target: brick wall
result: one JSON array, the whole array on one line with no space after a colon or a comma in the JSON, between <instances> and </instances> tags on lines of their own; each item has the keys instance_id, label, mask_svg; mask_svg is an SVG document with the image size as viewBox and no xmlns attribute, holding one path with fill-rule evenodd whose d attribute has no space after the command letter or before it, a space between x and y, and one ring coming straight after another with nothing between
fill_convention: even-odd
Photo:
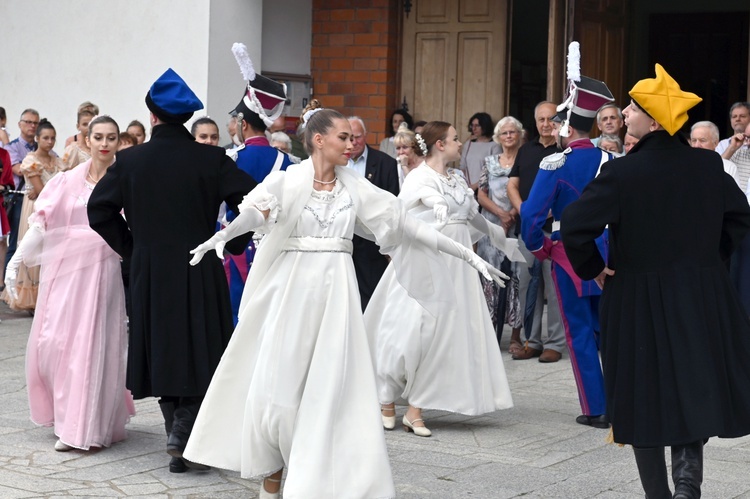
<instances>
[{"instance_id":1,"label":"brick wall","mask_svg":"<svg viewBox=\"0 0 750 499\"><path fill-rule=\"evenodd\" d=\"M400 106L400 100L397 94L400 80L398 72L398 54L400 6L398 0L313 0L313 15L311 65L314 97L320 100L323 106L337 109L345 115L358 115L365 121L368 131L368 144L376 146L385 137L386 121L392 111Z\"/></svg>"}]
</instances>

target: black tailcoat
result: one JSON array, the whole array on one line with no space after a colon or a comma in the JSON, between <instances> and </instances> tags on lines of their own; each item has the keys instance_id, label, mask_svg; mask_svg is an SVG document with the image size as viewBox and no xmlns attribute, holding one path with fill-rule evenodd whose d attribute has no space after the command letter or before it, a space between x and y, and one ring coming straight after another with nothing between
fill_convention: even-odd
<instances>
[{"instance_id":1,"label":"black tailcoat","mask_svg":"<svg viewBox=\"0 0 750 499\"><path fill-rule=\"evenodd\" d=\"M225 200L232 210L256 184L250 176L240 170L221 148L197 143L182 125L163 124L154 127L150 142L118 152L116 162L98 183L88 202L88 214L91 227L122 257L130 260L130 294L132 302L126 384L136 398L151 396L203 396L233 330L227 283L221 261L209 252L195 268L188 265L191 250L214 234L220 204ZM244 249L249 239L249 234L229 242L228 250L238 252ZM125 219L119 214L123 208Z\"/></svg>"},{"instance_id":2,"label":"black tailcoat","mask_svg":"<svg viewBox=\"0 0 750 499\"><path fill-rule=\"evenodd\" d=\"M609 265L616 273L606 280L601 300L601 347L607 404L616 442L644 447L685 444L713 436L736 437L750 432L750 323L733 289L724 262L750 228L750 206L734 180L724 172L720 156L713 151L690 148L684 139L659 131L648 134L624 157L605 163L600 174L562 214L561 228L564 245L572 266L582 279L593 279L605 267L594 240L609 225Z\"/></svg>"},{"instance_id":3,"label":"black tailcoat","mask_svg":"<svg viewBox=\"0 0 750 499\"><path fill-rule=\"evenodd\" d=\"M363 310L365 309L374 291L388 264L388 259L379 252L379 248L375 243L355 235L353 239L353 258ZM399 192L398 168L395 158L367 146L367 156L365 172L365 178L378 187L397 196Z\"/></svg>"}]
</instances>

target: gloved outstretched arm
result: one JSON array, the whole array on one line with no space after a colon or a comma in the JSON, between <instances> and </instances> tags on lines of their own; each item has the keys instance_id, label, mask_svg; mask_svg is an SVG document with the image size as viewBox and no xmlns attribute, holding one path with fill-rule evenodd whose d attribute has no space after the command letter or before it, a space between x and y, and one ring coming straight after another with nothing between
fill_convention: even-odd
<instances>
[{"instance_id":1,"label":"gloved outstretched arm","mask_svg":"<svg viewBox=\"0 0 750 499\"><path fill-rule=\"evenodd\" d=\"M256 229L262 226L265 222L269 210L262 212L254 207L248 207L239 214L230 224L220 231L216 233L209 239L189 252L194 255L189 263L193 266L197 265L202 259L205 253L213 249L219 258L223 259L223 251L227 242L240 235Z\"/></svg>"},{"instance_id":2,"label":"gloved outstretched arm","mask_svg":"<svg viewBox=\"0 0 750 499\"><path fill-rule=\"evenodd\" d=\"M513 238L507 238L503 228L495 224L488 221L481 213L477 213L469 222L476 229L487 235L494 246L502 251L507 256L510 261L521 262L527 263L518 247L518 240Z\"/></svg>"},{"instance_id":3,"label":"gloved outstretched arm","mask_svg":"<svg viewBox=\"0 0 750 499\"><path fill-rule=\"evenodd\" d=\"M432 246L436 241L438 250L449 255L462 259L478 271L488 280L493 280L498 283L501 287L505 287L503 279L507 280L509 277L485 261L470 249L460 244L436 230L432 229L424 224L421 227L419 222L413 220L415 229L413 231L415 240L427 246Z\"/></svg>"},{"instance_id":4,"label":"gloved outstretched arm","mask_svg":"<svg viewBox=\"0 0 750 499\"><path fill-rule=\"evenodd\" d=\"M10 296L13 301L17 300L18 296L16 286L19 267L24 258L24 254L35 252L39 246L43 243L44 235L44 231L38 224L32 224L29 228L22 240L17 247L16 251L6 267L4 282Z\"/></svg>"}]
</instances>

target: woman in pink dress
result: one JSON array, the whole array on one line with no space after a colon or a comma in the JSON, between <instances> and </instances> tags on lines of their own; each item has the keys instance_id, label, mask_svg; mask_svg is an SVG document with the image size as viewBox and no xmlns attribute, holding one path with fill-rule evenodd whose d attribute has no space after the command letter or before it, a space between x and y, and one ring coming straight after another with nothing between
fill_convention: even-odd
<instances>
[{"instance_id":1,"label":"woman in pink dress","mask_svg":"<svg viewBox=\"0 0 750 499\"><path fill-rule=\"evenodd\" d=\"M119 130L115 121L105 115L92 121L87 139L92 151L92 158L74 169L57 175L49 181L36 201L34 212L29 219L29 230L8 266L5 281L8 289L14 290L17 270L21 259L28 265L41 265L38 301L27 347L26 374L32 422L42 426L53 426L58 439L54 449L64 452L73 448L87 450L93 447L106 447L125 438L125 425L135 412L132 397L125 387L125 369L127 346L125 303L119 256L89 227L86 208L91 191L113 162L118 143Z\"/></svg>"}]
</instances>

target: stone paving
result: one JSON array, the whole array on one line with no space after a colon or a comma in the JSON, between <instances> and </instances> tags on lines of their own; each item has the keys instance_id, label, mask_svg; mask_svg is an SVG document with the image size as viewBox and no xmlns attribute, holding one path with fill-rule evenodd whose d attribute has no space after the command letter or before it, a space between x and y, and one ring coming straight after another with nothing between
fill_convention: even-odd
<instances>
[{"instance_id":1,"label":"stone paving","mask_svg":"<svg viewBox=\"0 0 750 499\"><path fill-rule=\"evenodd\" d=\"M434 436L422 439L397 429L386 434L398 498L579 498L634 499L643 497L631 449L605 444L606 431L580 426L573 421L580 411L567 353L557 364L541 364L535 360L513 361L506 352L503 356L516 407L480 417L469 417L436 411L425 411L424 416ZM0 493L0 498L115 497L170 498L257 498L259 482L241 479L237 473L219 470L169 474L161 414L154 398L136 402L137 415L130 421L128 439L101 451L60 453L53 450L55 439L51 428L38 428L29 421L24 376L24 355L31 319L27 314L13 312L0 303ZM706 461L703 494L705 498L750 498L750 437L729 440L712 439L705 448ZM507 349L507 335L502 348Z\"/></svg>"}]
</instances>

